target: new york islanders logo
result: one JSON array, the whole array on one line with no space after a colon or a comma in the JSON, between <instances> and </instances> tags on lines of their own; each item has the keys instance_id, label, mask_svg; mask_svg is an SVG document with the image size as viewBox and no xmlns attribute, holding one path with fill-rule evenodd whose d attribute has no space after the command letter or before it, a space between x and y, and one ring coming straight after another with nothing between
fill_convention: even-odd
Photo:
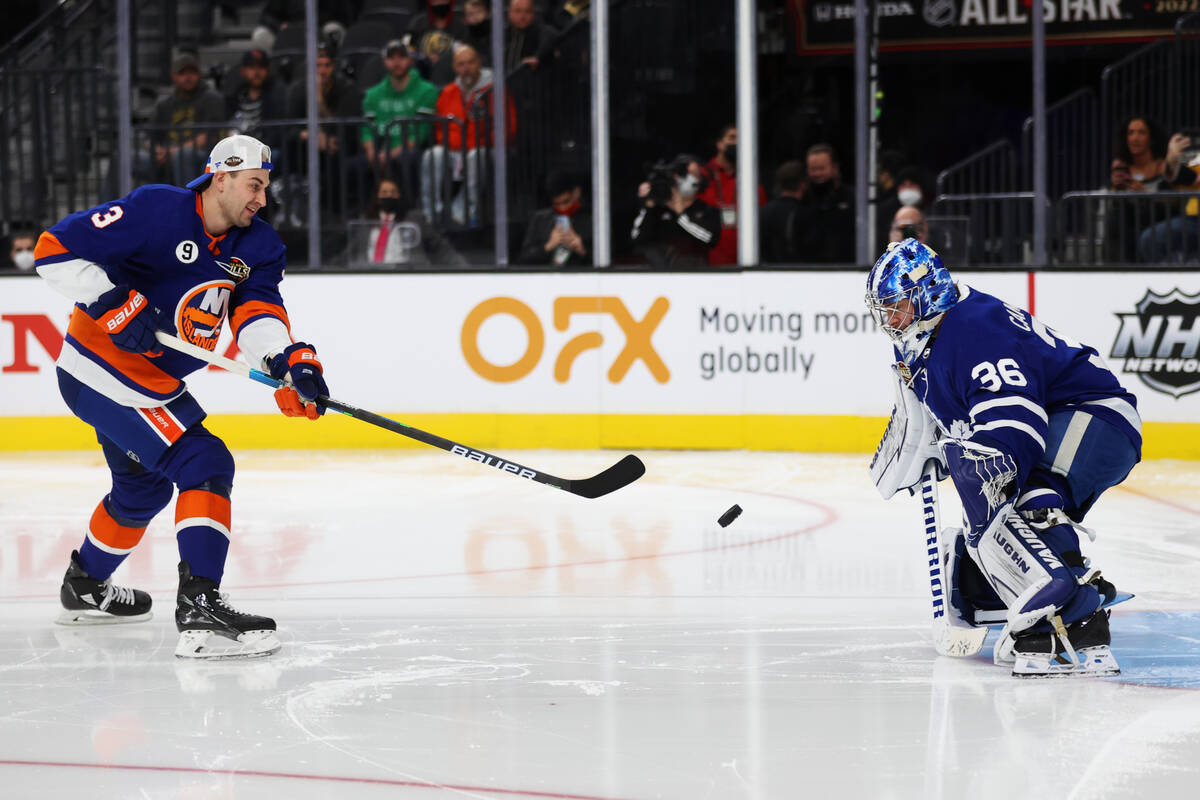
<instances>
[{"instance_id":1,"label":"new york islanders logo","mask_svg":"<svg viewBox=\"0 0 1200 800\"><path fill-rule=\"evenodd\" d=\"M179 335L183 340L212 352L216 347L228 309L234 285L231 281L218 280L206 282L194 287L183 295L175 311L175 323Z\"/></svg>"}]
</instances>

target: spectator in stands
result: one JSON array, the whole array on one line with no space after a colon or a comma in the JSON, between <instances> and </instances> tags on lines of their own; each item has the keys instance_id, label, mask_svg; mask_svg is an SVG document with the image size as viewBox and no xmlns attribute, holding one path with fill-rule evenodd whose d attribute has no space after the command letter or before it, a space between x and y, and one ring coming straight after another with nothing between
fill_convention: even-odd
<instances>
[{"instance_id":1,"label":"spectator in stands","mask_svg":"<svg viewBox=\"0 0 1200 800\"><path fill-rule=\"evenodd\" d=\"M801 248L802 261L808 263L853 263L855 256L855 212L853 191L841 182L840 166L833 148L829 144L820 143L809 148L806 154L806 162L809 184L803 202L810 215L810 224L806 229Z\"/></svg>"},{"instance_id":2,"label":"spectator in stands","mask_svg":"<svg viewBox=\"0 0 1200 800\"><path fill-rule=\"evenodd\" d=\"M523 65L536 71L541 63L551 60L556 30L538 20L533 0L510 0L508 11L508 24L506 28L505 54L506 74L511 73Z\"/></svg>"},{"instance_id":3,"label":"spectator in stands","mask_svg":"<svg viewBox=\"0 0 1200 800\"><path fill-rule=\"evenodd\" d=\"M927 220L921 210L915 205L903 205L896 212L891 221L888 242L899 242L909 238L915 238L922 243L927 243L929 234L929 228Z\"/></svg>"},{"instance_id":4,"label":"spectator in stands","mask_svg":"<svg viewBox=\"0 0 1200 800\"><path fill-rule=\"evenodd\" d=\"M1153 225L1140 235L1138 243L1138 259L1144 263L1183 262L1196 260L1200 253L1200 200L1195 196L1184 201L1181 214ZM1191 190L1200 185L1200 151L1193 149L1193 139L1181 133L1175 133L1169 141L1161 173L1162 181L1160 188L1164 190Z\"/></svg>"},{"instance_id":5,"label":"spectator in stands","mask_svg":"<svg viewBox=\"0 0 1200 800\"><path fill-rule=\"evenodd\" d=\"M492 70L483 68L478 52L468 45L459 43L452 56L456 79L443 88L437 99L436 112L439 117L453 117L462 123L439 126L435 129L436 145L425 153L422 162L421 176L423 209L429 218L437 221L443 213L446 182L458 188L451 204L451 215L456 222L477 225L479 221L480 192L479 183L480 172L493 144L492 129ZM511 142L516 132L516 113L510 97L506 116L508 137ZM466 182L465 203L461 187L464 177Z\"/></svg>"},{"instance_id":6,"label":"spectator in stands","mask_svg":"<svg viewBox=\"0 0 1200 800\"><path fill-rule=\"evenodd\" d=\"M808 220L809 211L801 201L806 187L806 172L803 162L795 160L783 163L776 171L776 180L778 196L763 207L760 218L760 261L765 264L795 264L801 260L800 246Z\"/></svg>"},{"instance_id":7,"label":"spectator in stands","mask_svg":"<svg viewBox=\"0 0 1200 800\"><path fill-rule=\"evenodd\" d=\"M1161 183L1166 150L1165 138L1157 124L1147 116L1138 114L1123 120L1116 132L1110 176L1110 190L1117 192L1142 193L1157 190ZM1135 260L1139 234L1139 223L1147 217L1151 209L1148 200L1122 199L1106 205L1105 234L1105 256L1107 261L1129 263Z\"/></svg>"},{"instance_id":8,"label":"spectator in stands","mask_svg":"<svg viewBox=\"0 0 1200 800\"><path fill-rule=\"evenodd\" d=\"M405 39L406 44L413 50L417 59L424 61L428 68L428 79L439 89L451 83L456 78L453 63L453 47L456 42L467 42L469 33L464 22L456 17L453 0L428 0L426 15L414 15Z\"/></svg>"},{"instance_id":9,"label":"spectator in stands","mask_svg":"<svg viewBox=\"0 0 1200 800\"><path fill-rule=\"evenodd\" d=\"M634 222L631 235L633 246L653 266L678 267L708 266L708 252L718 241L721 229L720 211L699 199L707 177L698 160L693 156L681 154L662 170L656 170L649 180L638 186L638 197L644 205Z\"/></svg>"},{"instance_id":10,"label":"spectator in stands","mask_svg":"<svg viewBox=\"0 0 1200 800\"><path fill-rule=\"evenodd\" d=\"M36 242L36 234L30 230L14 229L10 237L10 244L7 255L7 261L3 266L8 269L14 269L22 271L31 271L34 264L34 249Z\"/></svg>"},{"instance_id":11,"label":"spectator in stands","mask_svg":"<svg viewBox=\"0 0 1200 800\"><path fill-rule=\"evenodd\" d=\"M582 187L579 180L565 173L552 173L547 180L547 190L551 200L551 207L538 210L531 216L516 264L553 265L558 267L579 266L591 266L591 217L582 204Z\"/></svg>"},{"instance_id":12,"label":"spectator in stands","mask_svg":"<svg viewBox=\"0 0 1200 800\"><path fill-rule=\"evenodd\" d=\"M365 159L359 155L359 126L338 126L325 123L318 129L318 148L323 200L322 206L338 214L349 205L361 209L372 183ZM315 67L317 82L317 117L321 121L359 117L362 113L363 95L353 83L338 72L335 62L336 52L332 42L324 41L318 47ZM307 154L308 129L302 128L291 142L288 155L290 167L282 179L273 181L270 188L281 187L273 195L280 205L292 210L306 209L308 163ZM300 79L289 86L287 115L294 119L307 117L307 87L306 80ZM360 197L357 203L347 202Z\"/></svg>"},{"instance_id":13,"label":"spectator in stands","mask_svg":"<svg viewBox=\"0 0 1200 800\"><path fill-rule=\"evenodd\" d=\"M1135 116L1125 120L1118 133L1111 175L1111 186L1116 191L1152 191L1157 189L1162 182L1165 159L1162 132L1148 117Z\"/></svg>"},{"instance_id":14,"label":"spectator in stands","mask_svg":"<svg viewBox=\"0 0 1200 800\"><path fill-rule=\"evenodd\" d=\"M154 127L149 151L140 149L134 155L133 175L136 183L168 183L182 185L204 171L208 156L209 142L219 140L222 132L204 124L222 122L226 119L224 99L201 78L200 63L195 53L184 51L173 58L171 73L173 89L155 104L150 121Z\"/></svg>"},{"instance_id":15,"label":"spectator in stands","mask_svg":"<svg viewBox=\"0 0 1200 800\"><path fill-rule=\"evenodd\" d=\"M709 253L709 263L713 265L734 265L738 263L737 217L738 212L737 183L736 179L738 131L736 125L728 124L723 127L715 142L716 154L705 166L710 179L707 189L701 194L700 199L719 210L722 223L722 231L718 243ZM760 184L757 188L759 206L766 204L766 195Z\"/></svg>"},{"instance_id":16,"label":"spectator in stands","mask_svg":"<svg viewBox=\"0 0 1200 800\"><path fill-rule=\"evenodd\" d=\"M464 13L464 20L467 30L465 42L475 48L479 54L485 66L492 66L491 48L492 22L490 4L485 0L465 0L463 9Z\"/></svg>"},{"instance_id":17,"label":"spectator in stands","mask_svg":"<svg viewBox=\"0 0 1200 800\"><path fill-rule=\"evenodd\" d=\"M467 262L452 245L404 195L399 184L390 178L384 178L378 182L368 215L378 223L368 226L365 247L365 262L373 264L405 264L413 266L467 266Z\"/></svg>"},{"instance_id":18,"label":"spectator in stands","mask_svg":"<svg viewBox=\"0 0 1200 800\"><path fill-rule=\"evenodd\" d=\"M234 81L225 95L225 112L236 133L248 134L257 138L272 147L278 146L279 129L264 135L260 127L263 121L284 119L287 115L287 98L284 88L276 82L270 72L269 57L264 50L253 48L243 54L239 71L240 80Z\"/></svg>"},{"instance_id":19,"label":"spectator in stands","mask_svg":"<svg viewBox=\"0 0 1200 800\"><path fill-rule=\"evenodd\" d=\"M318 119L359 117L363 109L363 96L353 83L337 71L335 61L336 54L331 43L324 42L318 46L316 62ZM307 86L305 80L297 80L288 89L288 117L303 118L307 113ZM326 135L322 132L320 147L322 151L340 152L340 143L336 134ZM354 141L347 141L348 149L353 149ZM307 140L307 131L303 131L300 138Z\"/></svg>"},{"instance_id":20,"label":"spectator in stands","mask_svg":"<svg viewBox=\"0 0 1200 800\"><path fill-rule=\"evenodd\" d=\"M429 145L431 137L431 123L415 121L417 116L434 114L438 101L438 90L413 68L413 54L401 40L392 40L385 46L382 56L388 74L376 85L366 91L362 105L362 114L375 119L374 126L363 126L361 137L366 158L377 178L386 176L396 178L408 197L419 197L419 188L422 150Z\"/></svg>"}]
</instances>

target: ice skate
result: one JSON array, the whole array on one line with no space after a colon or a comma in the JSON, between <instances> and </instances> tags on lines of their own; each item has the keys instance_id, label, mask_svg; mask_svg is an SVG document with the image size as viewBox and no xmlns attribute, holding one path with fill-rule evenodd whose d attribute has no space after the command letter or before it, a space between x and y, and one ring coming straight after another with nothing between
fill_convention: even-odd
<instances>
[{"instance_id":1,"label":"ice skate","mask_svg":"<svg viewBox=\"0 0 1200 800\"><path fill-rule=\"evenodd\" d=\"M266 617L244 613L231 607L215 582L207 578L192 576L188 562L179 562L180 583L177 601L176 624L181 636L175 652L179 658L213 659L253 658L267 656L277 651L281 645L277 637L275 621Z\"/></svg>"},{"instance_id":2,"label":"ice skate","mask_svg":"<svg viewBox=\"0 0 1200 800\"><path fill-rule=\"evenodd\" d=\"M1014 640L1013 647L1014 662L1012 674L1018 677L1099 676L1120 674L1120 668L1110 650L1109 611L1101 609L1090 616L1071 625L1064 630L1061 625L1051 632L1017 634Z\"/></svg>"},{"instance_id":3,"label":"ice skate","mask_svg":"<svg viewBox=\"0 0 1200 800\"><path fill-rule=\"evenodd\" d=\"M60 591L60 598L63 610L55 621L63 625L94 625L138 622L151 619L151 597L143 591L113 585L110 580L98 580L88 575L79 562L79 551L72 551L70 564L65 574Z\"/></svg>"}]
</instances>

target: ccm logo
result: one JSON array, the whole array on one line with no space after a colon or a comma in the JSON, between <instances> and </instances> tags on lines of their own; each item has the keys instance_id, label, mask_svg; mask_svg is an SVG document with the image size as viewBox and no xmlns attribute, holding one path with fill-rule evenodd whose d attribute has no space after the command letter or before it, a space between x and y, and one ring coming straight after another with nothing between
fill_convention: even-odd
<instances>
[{"instance_id":1,"label":"ccm logo","mask_svg":"<svg viewBox=\"0 0 1200 800\"><path fill-rule=\"evenodd\" d=\"M110 332L116 332L121 330L124 326L138 311L146 303L146 298L140 294L136 294L126 305L113 313L106 319L106 326Z\"/></svg>"},{"instance_id":2,"label":"ccm logo","mask_svg":"<svg viewBox=\"0 0 1200 800\"><path fill-rule=\"evenodd\" d=\"M481 377L494 382L514 382L526 376L538 365L545 348L545 330L536 313L525 303L510 297L494 297L480 303L468 313L461 330L461 348L468 365ZM637 359L643 361L657 383L666 383L670 377L670 371L654 348L650 338L670 307L666 297L657 297L642 320L636 320L620 298L612 296L556 297L553 306L553 323L556 330L566 332L573 315L609 315L615 320L625 337L625 345L607 371L608 381L619 384ZM482 355L478 342L480 327L490 318L502 313L515 317L525 329L528 339L525 351L517 361L508 365L496 365ZM600 348L605 341L600 331L590 331L574 337L563 345L554 363L554 379L561 384L568 381L574 360L586 350Z\"/></svg>"},{"instance_id":3,"label":"ccm logo","mask_svg":"<svg viewBox=\"0 0 1200 800\"><path fill-rule=\"evenodd\" d=\"M451 448L451 452L477 462L530 479L534 478L536 474L534 471L480 452L472 450L460 445L455 445Z\"/></svg>"}]
</instances>

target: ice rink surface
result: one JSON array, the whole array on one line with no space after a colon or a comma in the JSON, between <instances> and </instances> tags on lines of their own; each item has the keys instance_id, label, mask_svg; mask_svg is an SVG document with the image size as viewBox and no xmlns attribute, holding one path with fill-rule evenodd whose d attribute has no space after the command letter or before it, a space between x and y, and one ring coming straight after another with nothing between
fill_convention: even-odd
<instances>
[{"instance_id":1,"label":"ice rink surface","mask_svg":"<svg viewBox=\"0 0 1200 800\"><path fill-rule=\"evenodd\" d=\"M1113 613L1114 652L1125 672L1117 679L1016 680L989 658L937 659L931 647L922 525L917 499L880 500L866 475L866 456L648 452L644 479L608 497L589 501L434 451L239 453L231 557L224 585L237 606L276 617L285 646L271 659L189 664L173 657L176 548L169 509L115 577L154 594L156 619L140 624L83 629L54 625L61 573L108 481L98 452L0 457L0 609L0 796L7 798L262 798L679 798L1131 798L1196 796L1200 771L1200 463L1146 462L1087 518L1100 537L1087 551L1118 587L1138 595ZM528 465L570 478L599 472L621 453L505 452ZM724 531L715 519L735 501L746 513ZM956 518L949 485L942 484L944 517Z\"/></svg>"}]
</instances>

